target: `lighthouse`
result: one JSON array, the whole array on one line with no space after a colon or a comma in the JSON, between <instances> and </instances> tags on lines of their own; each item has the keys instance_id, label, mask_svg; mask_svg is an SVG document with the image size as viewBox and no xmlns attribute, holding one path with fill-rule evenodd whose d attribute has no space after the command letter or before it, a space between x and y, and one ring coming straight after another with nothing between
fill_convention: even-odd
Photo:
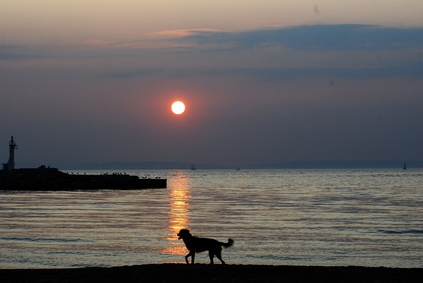
<instances>
[{"instance_id":1,"label":"lighthouse","mask_svg":"<svg viewBox=\"0 0 423 283\"><path fill-rule=\"evenodd\" d=\"M3 170L11 170L15 169L14 154L14 150L18 148L17 145L13 139L13 136L11 136L11 139L9 143L9 159L7 163L3 163Z\"/></svg>"}]
</instances>

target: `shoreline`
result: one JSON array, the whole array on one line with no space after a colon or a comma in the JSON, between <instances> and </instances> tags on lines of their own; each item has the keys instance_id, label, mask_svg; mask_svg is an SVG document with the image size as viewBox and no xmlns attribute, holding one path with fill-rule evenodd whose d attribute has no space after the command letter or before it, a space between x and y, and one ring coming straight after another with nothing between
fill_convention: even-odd
<instances>
[{"instance_id":1,"label":"shoreline","mask_svg":"<svg viewBox=\"0 0 423 283\"><path fill-rule=\"evenodd\" d=\"M377 267L345 266L318 266L254 265L225 265L217 264L213 265L199 264L192 265L182 264L150 264L142 265L111 267L96 267L60 269L0 269L0 276L1 282L106 282L421 282L423 275L423 268L399 268Z\"/></svg>"}]
</instances>

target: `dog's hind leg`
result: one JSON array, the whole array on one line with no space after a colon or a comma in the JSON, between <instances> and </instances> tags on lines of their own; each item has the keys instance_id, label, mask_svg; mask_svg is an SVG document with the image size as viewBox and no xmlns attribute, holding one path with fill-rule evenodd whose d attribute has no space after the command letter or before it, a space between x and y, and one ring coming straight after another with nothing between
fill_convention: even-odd
<instances>
[{"instance_id":1,"label":"dog's hind leg","mask_svg":"<svg viewBox=\"0 0 423 283\"><path fill-rule=\"evenodd\" d=\"M216 257L220 260L222 264L225 264L225 262L224 262L220 253L219 253L215 255L217 256Z\"/></svg>"},{"instance_id":2,"label":"dog's hind leg","mask_svg":"<svg viewBox=\"0 0 423 283\"><path fill-rule=\"evenodd\" d=\"M209 251L210 264L214 264L214 259L213 261L214 255L215 254L211 251Z\"/></svg>"},{"instance_id":3,"label":"dog's hind leg","mask_svg":"<svg viewBox=\"0 0 423 283\"><path fill-rule=\"evenodd\" d=\"M191 259L192 257L191 263L194 264L195 254L195 252L192 252L191 255Z\"/></svg>"}]
</instances>

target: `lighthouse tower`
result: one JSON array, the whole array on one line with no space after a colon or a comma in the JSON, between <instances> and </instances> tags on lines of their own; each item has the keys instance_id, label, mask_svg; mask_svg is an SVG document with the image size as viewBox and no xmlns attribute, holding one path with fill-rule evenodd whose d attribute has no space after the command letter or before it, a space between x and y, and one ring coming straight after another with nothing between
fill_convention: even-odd
<instances>
[{"instance_id":1,"label":"lighthouse tower","mask_svg":"<svg viewBox=\"0 0 423 283\"><path fill-rule=\"evenodd\" d=\"M11 170L15 169L14 154L14 150L18 148L16 143L14 142L13 137L12 135L9 144L9 159L7 163L3 163L3 170Z\"/></svg>"}]
</instances>

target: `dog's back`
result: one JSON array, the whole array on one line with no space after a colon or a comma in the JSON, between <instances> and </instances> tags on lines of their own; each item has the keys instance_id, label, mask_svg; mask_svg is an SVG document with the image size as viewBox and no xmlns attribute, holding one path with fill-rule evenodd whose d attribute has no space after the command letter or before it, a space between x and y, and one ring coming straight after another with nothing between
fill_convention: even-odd
<instances>
[{"instance_id":1,"label":"dog's back","mask_svg":"<svg viewBox=\"0 0 423 283\"><path fill-rule=\"evenodd\" d=\"M217 251L221 250L221 244L217 240L206 238L201 238L193 236L189 238L188 237L186 242L184 238L184 241L188 250L195 252L203 252L208 250Z\"/></svg>"}]
</instances>

